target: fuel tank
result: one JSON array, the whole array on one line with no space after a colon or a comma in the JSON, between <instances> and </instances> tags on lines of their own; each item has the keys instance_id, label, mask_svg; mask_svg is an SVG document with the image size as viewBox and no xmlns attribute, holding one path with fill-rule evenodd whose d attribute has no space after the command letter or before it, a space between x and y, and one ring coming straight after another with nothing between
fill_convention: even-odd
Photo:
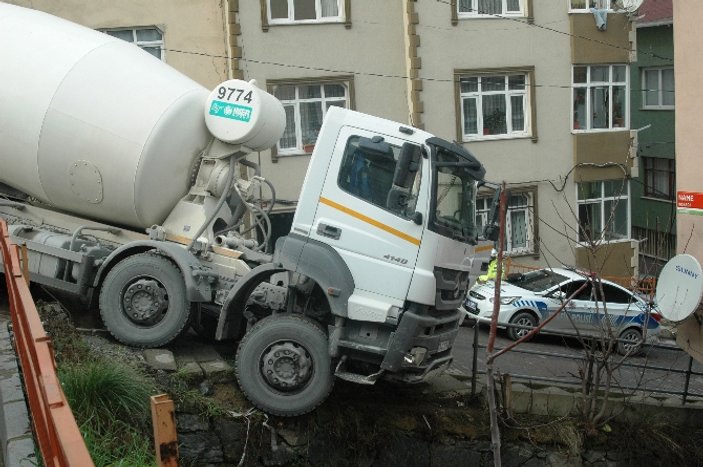
<instances>
[{"instance_id":1,"label":"fuel tank","mask_svg":"<svg viewBox=\"0 0 703 467\"><path fill-rule=\"evenodd\" d=\"M195 162L212 137L205 125L204 117L209 90L132 44L48 14L0 2L0 177L0 181L58 209L89 218L140 228L161 223L188 189Z\"/></svg>"}]
</instances>

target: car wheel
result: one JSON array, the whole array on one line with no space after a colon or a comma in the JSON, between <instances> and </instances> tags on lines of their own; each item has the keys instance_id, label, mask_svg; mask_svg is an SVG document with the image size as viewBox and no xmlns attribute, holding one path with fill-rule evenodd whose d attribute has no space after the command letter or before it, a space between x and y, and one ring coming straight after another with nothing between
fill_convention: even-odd
<instances>
[{"instance_id":1,"label":"car wheel","mask_svg":"<svg viewBox=\"0 0 703 467\"><path fill-rule=\"evenodd\" d=\"M620 334L616 349L619 354L624 355L635 355L641 347L643 338L642 333L639 329L634 328L630 328L625 330Z\"/></svg>"},{"instance_id":2,"label":"car wheel","mask_svg":"<svg viewBox=\"0 0 703 467\"><path fill-rule=\"evenodd\" d=\"M537 326L537 319L530 312L519 312L512 317L510 321L510 325L521 326L519 327L509 327L507 330L508 337L512 340L518 340L530 332L530 329L525 329L526 327L533 328Z\"/></svg>"},{"instance_id":3,"label":"car wheel","mask_svg":"<svg viewBox=\"0 0 703 467\"><path fill-rule=\"evenodd\" d=\"M297 416L311 411L326 399L332 388L334 378L328 348L328 339L321 326L311 319L300 315L273 315L265 318L256 323L245 335L239 346L236 357L236 375L240 388L253 404L269 414L281 416Z\"/></svg>"},{"instance_id":4,"label":"car wheel","mask_svg":"<svg viewBox=\"0 0 703 467\"><path fill-rule=\"evenodd\" d=\"M175 264L165 257L148 253L131 256L119 262L108 274L102 286L99 300L101 317L108 331L119 341L125 344L138 347L160 347L175 339L186 329L190 319L190 304L187 299L183 277Z\"/></svg>"}]
</instances>

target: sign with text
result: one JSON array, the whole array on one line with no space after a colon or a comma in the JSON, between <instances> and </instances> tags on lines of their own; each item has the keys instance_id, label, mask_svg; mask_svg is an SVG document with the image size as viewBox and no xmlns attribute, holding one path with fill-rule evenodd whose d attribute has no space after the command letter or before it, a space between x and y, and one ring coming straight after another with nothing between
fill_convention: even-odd
<instances>
[{"instance_id":1,"label":"sign with text","mask_svg":"<svg viewBox=\"0 0 703 467\"><path fill-rule=\"evenodd\" d=\"M698 192L678 191L677 194L677 208L698 209L703 209L703 193Z\"/></svg>"},{"instance_id":2,"label":"sign with text","mask_svg":"<svg viewBox=\"0 0 703 467\"><path fill-rule=\"evenodd\" d=\"M677 194L677 212L680 214L686 214L690 215L703 216L703 193L698 192L678 191Z\"/></svg>"}]
</instances>

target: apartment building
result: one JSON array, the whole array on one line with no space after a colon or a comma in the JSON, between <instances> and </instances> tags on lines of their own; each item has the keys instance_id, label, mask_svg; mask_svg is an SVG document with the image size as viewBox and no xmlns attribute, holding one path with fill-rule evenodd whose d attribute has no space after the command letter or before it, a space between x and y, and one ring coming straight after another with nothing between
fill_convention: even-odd
<instances>
[{"instance_id":1,"label":"apartment building","mask_svg":"<svg viewBox=\"0 0 703 467\"><path fill-rule=\"evenodd\" d=\"M640 265L640 275L657 276L663 264L676 253L675 162L676 147L674 135L674 67L673 14L672 0L648 1L643 3L638 11L636 23L637 45L637 61L631 65L631 127L638 132L638 145L631 186L632 200L632 237L639 240Z\"/></svg>"},{"instance_id":2,"label":"apartment building","mask_svg":"<svg viewBox=\"0 0 703 467\"><path fill-rule=\"evenodd\" d=\"M14 3L40 9L135 42L161 58L209 88L227 77L254 79L283 102L287 119L286 132L275 148L254 155L277 190L277 202L273 209L274 236L286 233L322 119L328 107L339 105L420 127L464 145L486 165L490 183L506 182L511 190L507 223L507 250L515 262L530 265L571 264L623 277L637 273L637 242L632 240L630 215L631 175L637 133L630 130L630 66L634 36L631 15L613 10L604 0L535 0L462 0L381 2L368 0L213 0L91 1L23 0ZM487 184L478 199L477 219L486 223L493 185Z\"/></svg>"}]
</instances>

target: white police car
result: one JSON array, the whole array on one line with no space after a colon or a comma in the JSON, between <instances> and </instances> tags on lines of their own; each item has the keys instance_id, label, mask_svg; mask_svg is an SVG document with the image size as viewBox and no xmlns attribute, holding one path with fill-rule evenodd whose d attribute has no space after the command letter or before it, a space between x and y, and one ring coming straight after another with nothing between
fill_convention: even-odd
<instances>
[{"instance_id":1,"label":"white police car","mask_svg":"<svg viewBox=\"0 0 703 467\"><path fill-rule=\"evenodd\" d=\"M635 353L644 340L649 341L655 340L660 328L661 315L655 308L651 309L641 297L614 283L602 279L602 297L598 286L594 287L589 282L578 295L568 302L564 310L544 327L542 331L570 335L598 337L614 337L618 339L616 349L620 354ZM506 329L510 339L516 340L528 333L529 329L544 321L557 311L564 301L589 280L583 275L565 268L537 270L522 274L512 274L502 281L498 325ZM495 282L490 280L485 283L476 283L470 290L464 304L468 316L482 323L490 323L493 310ZM506 325L523 326L512 327Z\"/></svg>"}]
</instances>

